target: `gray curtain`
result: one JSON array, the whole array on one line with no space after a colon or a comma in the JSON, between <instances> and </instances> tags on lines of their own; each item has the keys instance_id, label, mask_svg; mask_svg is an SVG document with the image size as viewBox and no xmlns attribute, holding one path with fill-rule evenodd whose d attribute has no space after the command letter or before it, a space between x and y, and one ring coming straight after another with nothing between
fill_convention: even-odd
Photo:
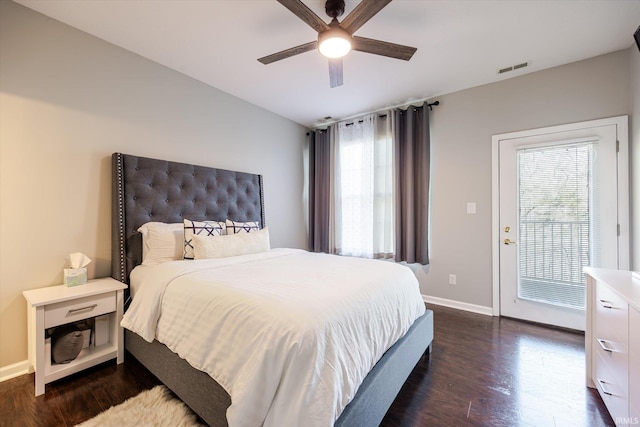
<instances>
[{"instance_id":1,"label":"gray curtain","mask_svg":"<svg viewBox=\"0 0 640 427\"><path fill-rule=\"evenodd\" d=\"M332 232L330 226L333 222L331 215L331 207L334 203L332 199L333 195L331 188L333 180L331 176L332 170L331 158L330 129L312 131L308 132L309 154L309 240L308 244L310 252L331 252Z\"/></svg>"},{"instance_id":2,"label":"gray curtain","mask_svg":"<svg viewBox=\"0 0 640 427\"><path fill-rule=\"evenodd\" d=\"M419 263L425 265L429 264L428 243L428 227L430 172L430 150L429 113L427 105L419 107L410 107L406 110L393 110L394 124L395 198L395 257L396 261L405 261L409 263Z\"/></svg>"}]
</instances>

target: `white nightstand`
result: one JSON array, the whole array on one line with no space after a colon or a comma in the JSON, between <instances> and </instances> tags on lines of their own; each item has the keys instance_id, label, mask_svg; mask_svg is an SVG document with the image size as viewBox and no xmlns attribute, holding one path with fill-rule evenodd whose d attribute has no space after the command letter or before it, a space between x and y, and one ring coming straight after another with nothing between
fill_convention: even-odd
<instances>
[{"instance_id":1,"label":"white nightstand","mask_svg":"<svg viewBox=\"0 0 640 427\"><path fill-rule=\"evenodd\" d=\"M124 334L120 324L123 314L124 290L128 286L112 278L93 279L84 285L69 287L62 285L24 291L23 295L27 301L28 317L28 332L29 336L28 351L30 370L35 369L35 396L44 394L46 384L100 363L117 357L117 364L124 362ZM109 315L109 341L105 344L84 348L74 361L64 364L51 363L51 339L45 337L45 331L49 328L102 315Z\"/></svg>"}]
</instances>

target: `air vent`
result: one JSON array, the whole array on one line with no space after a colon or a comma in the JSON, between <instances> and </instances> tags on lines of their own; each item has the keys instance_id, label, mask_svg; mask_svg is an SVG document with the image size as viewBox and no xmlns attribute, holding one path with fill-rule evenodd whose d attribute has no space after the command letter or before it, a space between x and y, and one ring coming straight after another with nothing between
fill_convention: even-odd
<instances>
[{"instance_id":1,"label":"air vent","mask_svg":"<svg viewBox=\"0 0 640 427\"><path fill-rule=\"evenodd\" d=\"M530 62L525 62L511 66L499 69L498 68L497 74L503 74L512 71L524 68L528 66Z\"/></svg>"}]
</instances>

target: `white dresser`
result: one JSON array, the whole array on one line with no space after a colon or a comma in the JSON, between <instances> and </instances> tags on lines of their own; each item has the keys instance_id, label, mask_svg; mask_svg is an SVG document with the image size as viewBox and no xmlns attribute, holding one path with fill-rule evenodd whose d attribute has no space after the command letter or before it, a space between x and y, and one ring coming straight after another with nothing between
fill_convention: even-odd
<instances>
[{"instance_id":1,"label":"white dresser","mask_svg":"<svg viewBox=\"0 0 640 427\"><path fill-rule=\"evenodd\" d=\"M585 339L586 369L586 381L588 387L596 388L604 401L616 425L631 425L640 424L640 278L627 271L594 268L586 267L585 271L587 279L587 319Z\"/></svg>"}]
</instances>

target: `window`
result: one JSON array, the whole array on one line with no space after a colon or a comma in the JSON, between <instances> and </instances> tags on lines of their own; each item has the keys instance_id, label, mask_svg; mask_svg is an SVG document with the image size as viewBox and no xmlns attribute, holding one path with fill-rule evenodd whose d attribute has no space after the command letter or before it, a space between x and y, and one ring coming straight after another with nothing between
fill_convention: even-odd
<instances>
[{"instance_id":1,"label":"window","mask_svg":"<svg viewBox=\"0 0 640 427\"><path fill-rule=\"evenodd\" d=\"M428 265L428 231L430 156L429 117L427 105L401 110L397 109L365 116L361 119L348 122L341 122L326 129L309 132L309 248L314 251L372 258L385 258Z\"/></svg>"},{"instance_id":2,"label":"window","mask_svg":"<svg viewBox=\"0 0 640 427\"><path fill-rule=\"evenodd\" d=\"M390 122L386 116L377 116L372 114L354 122L343 122L339 124L337 136L337 185L336 220L337 250L339 254L372 258L392 258L394 254L393 217L394 210L393 199L393 152Z\"/></svg>"},{"instance_id":3,"label":"window","mask_svg":"<svg viewBox=\"0 0 640 427\"><path fill-rule=\"evenodd\" d=\"M591 230L594 225L590 223L591 195L593 188L591 177L594 151L593 144L588 142L575 144L534 149L523 149L518 151L519 189L519 267L520 275L518 293L519 297L552 304L581 309L585 308L585 286L582 267L589 265L592 256L590 252Z\"/></svg>"}]
</instances>

